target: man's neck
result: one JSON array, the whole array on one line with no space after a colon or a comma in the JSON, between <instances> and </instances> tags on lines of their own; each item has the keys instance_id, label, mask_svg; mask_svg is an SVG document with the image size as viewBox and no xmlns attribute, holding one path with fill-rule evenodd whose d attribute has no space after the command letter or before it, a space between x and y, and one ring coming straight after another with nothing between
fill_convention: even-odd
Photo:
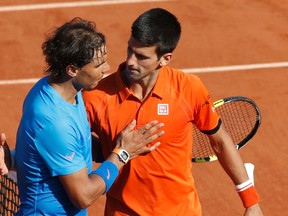
<instances>
[{"instance_id":1,"label":"man's neck","mask_svg":"<svg viewBox=\"0 0 288 216\"><path fill-rule=\"evenodd\" d=\"M140 80L134 80L130 79L125 76L125 73L122 73L122 76L126 85L133 94L133 95L139 99L139 100L144 101L147 97L152 91L156 83L160 70L156 70L158 71L155 71L151 74L150 75L145 77Z\"/></svg>"},{"instance_id":2,"label":"man's neck","mask_svg":"<svg viewBox=\"0 0 288 216\"><path fill-rule=\"evenodd\" d=\"M49 82L49 85L57 91L61 97L69 103L74 104L76 104L77 101L76 100L77 91L74 87L71 80L69 80L62 83L57 83Z\"/></svg>"}]
</instances>

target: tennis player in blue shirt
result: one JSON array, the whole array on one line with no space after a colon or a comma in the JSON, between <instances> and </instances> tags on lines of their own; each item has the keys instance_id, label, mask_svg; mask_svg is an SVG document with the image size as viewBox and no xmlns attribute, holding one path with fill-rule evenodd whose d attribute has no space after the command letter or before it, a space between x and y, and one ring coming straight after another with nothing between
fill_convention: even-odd
<instances>
[{"instance_id":1,"label":"tennis player in blue shirt","mask_svg":"<svg viewBox=\"0 0 288 216\"><path fill-rule=\"evenodd\" d=\"M135 121L127 122L127 126L119 135L116 141L117 145L111 154L96 170L92 170L92 143L91 132L81 94L82 89L88 90L95 88L105 72L110 69L106 59L107 55L104 35L96 31L95 23L76 18L55 29L48 36L42 46L43 52L48 66L46 71L48 75L39 80L30 91L24 101L22 118L17 133L15 161L21 204L17 215L58 215L87 215L87 208L101 195L107 192L117 176L120 168L124 166L129 160L143 153L148 153L158 147L160 143L153 141L165 133L159 130L164 124L154 121L150 122L135 131ZM152 142L154 145L147 147L147 144ZM1 141L4 142L3 138L1 134Z\"/></svg>"}]
</instances>

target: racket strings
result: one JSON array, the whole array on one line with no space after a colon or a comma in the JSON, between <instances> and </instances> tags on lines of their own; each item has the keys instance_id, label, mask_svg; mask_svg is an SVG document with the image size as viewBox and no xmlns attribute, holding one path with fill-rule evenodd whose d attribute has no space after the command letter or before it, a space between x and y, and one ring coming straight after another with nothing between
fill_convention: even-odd
<instances>
[{"instance_id":1,"label":"racket strings","mask_svg":"<svg viewBox=\"0 0 288 216\"><path fill-rule=\"evenodd\" d=\"M9 176L0 176L0 215L11 216L15 214L19 208L20 202L18 191L18 187L16 182L8 177Z\"/></svg>"},{"instance_id":2,"label":"racket strings","mask_svg":"<svg viewBox=\"0 0 288 216\"><path fill-rule=\"evenodd\" d=\"M259 119L259 116L257 111L255 105L247 101L243 100L238 100L240 101L235 100L216 107L216 110L222 120L222 123L235 144L243 145L253 136L252 132L256 130L256 124ZM193 159L202 158L208 161L211 160L211 156L215 155L214 151L210 144L208 137L197 129L195 125L193 125L194 134L193 137L193 149L192 147L193 155Z\"/></svg>"},{"instance_id":3,"label":"racket strings","mask_svg":"<svg viewBox=\"0 0 288 216\"><path fill-rule=\"evenodd\" d=\"M206 135L205 135L197 129L195 125L193 125L194 129L193 127L194 132L193 137L193 146L192 150L193 154L193 158L196 158L207 157L211 155L214 155L214 152L210 144L209 145L209 140Z\"/></svg>"},{"instance_id":4,"label":"racket strings","mask_svg":"<svg viewBox=\"0 0 288 216\"><path fill-rule=\"evenodd\" d=\"M225 128L235 144L239 144L243 139L245 139L253 129L255 127L255 123L257 119L257 114L253 105L245 101L236 101L232 103L228 103L222 106L218 107L217 111L219 114L223 122L223 124Z\"/></svg>"}]
</instances>

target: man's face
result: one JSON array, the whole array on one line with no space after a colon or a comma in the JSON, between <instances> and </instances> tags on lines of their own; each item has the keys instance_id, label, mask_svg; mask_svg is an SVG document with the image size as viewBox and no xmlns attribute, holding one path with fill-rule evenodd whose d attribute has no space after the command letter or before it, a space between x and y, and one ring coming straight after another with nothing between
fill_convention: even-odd
<instances>
[{"instance_id":1,"label":"man's face","mask_svg":"<svg viewBox=\"0 0 288 216\"><path fill-rule=\"evenodd\" d=\"M127 54L126 65L126 74L129 79L134 81L141 80L147 77L152 74L155 70L159 69L160 60L158 58L156 52L156 45L154 46L149 46L149 47L139 43L132 37L131 36L128 42Z\"/></svg>"},{"instance_id":2,"label":"man's face","mask_svg":"<svg viewBox=\"0 0 288 216\"><path fill-rule=\"evenodd\" d=\"M106 51L106 47L103 47L103 49L95 54L95 58L92 62L85 65L81 68L79 70L74 80L74 85L76 85L78 90L81 89L90 90L95 88L103 77L106 71L107 72L110 68L110 67L106 60L107 56Z\"/></svg>"}]
</instances>

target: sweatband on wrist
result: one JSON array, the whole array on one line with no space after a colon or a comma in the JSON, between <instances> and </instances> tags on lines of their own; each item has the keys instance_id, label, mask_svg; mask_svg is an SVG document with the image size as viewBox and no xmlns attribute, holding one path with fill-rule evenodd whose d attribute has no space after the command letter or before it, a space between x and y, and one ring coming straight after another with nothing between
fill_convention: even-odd
<instances>
[{"instance_id":1,"label":"sweatband on wrist","mask_svg":"<svg viewBox=\"0 0 288 216\"><path fill-rule=\"evenodd\" d=\"M105 182L106 186L105 192L103 193L107 193L110 188L114 182L117 177L119 173L118 167L112 162L106 160L95 170L91 172L91 174L95 174L100 176Z\"/></svg>"},{"instance_id":2,"label":"sweatband on wrist","mask_svg":"<svg viewBox=\"0 0 288 216\"><path fill-rule=\"evenodd\" d=\"M247 208L252 206L256 204L260 201L259 196L251 180L249 180L245 182L235 186L236 190L238 193L242 201L244 207Z\"/></svg>"}]
</instances>

